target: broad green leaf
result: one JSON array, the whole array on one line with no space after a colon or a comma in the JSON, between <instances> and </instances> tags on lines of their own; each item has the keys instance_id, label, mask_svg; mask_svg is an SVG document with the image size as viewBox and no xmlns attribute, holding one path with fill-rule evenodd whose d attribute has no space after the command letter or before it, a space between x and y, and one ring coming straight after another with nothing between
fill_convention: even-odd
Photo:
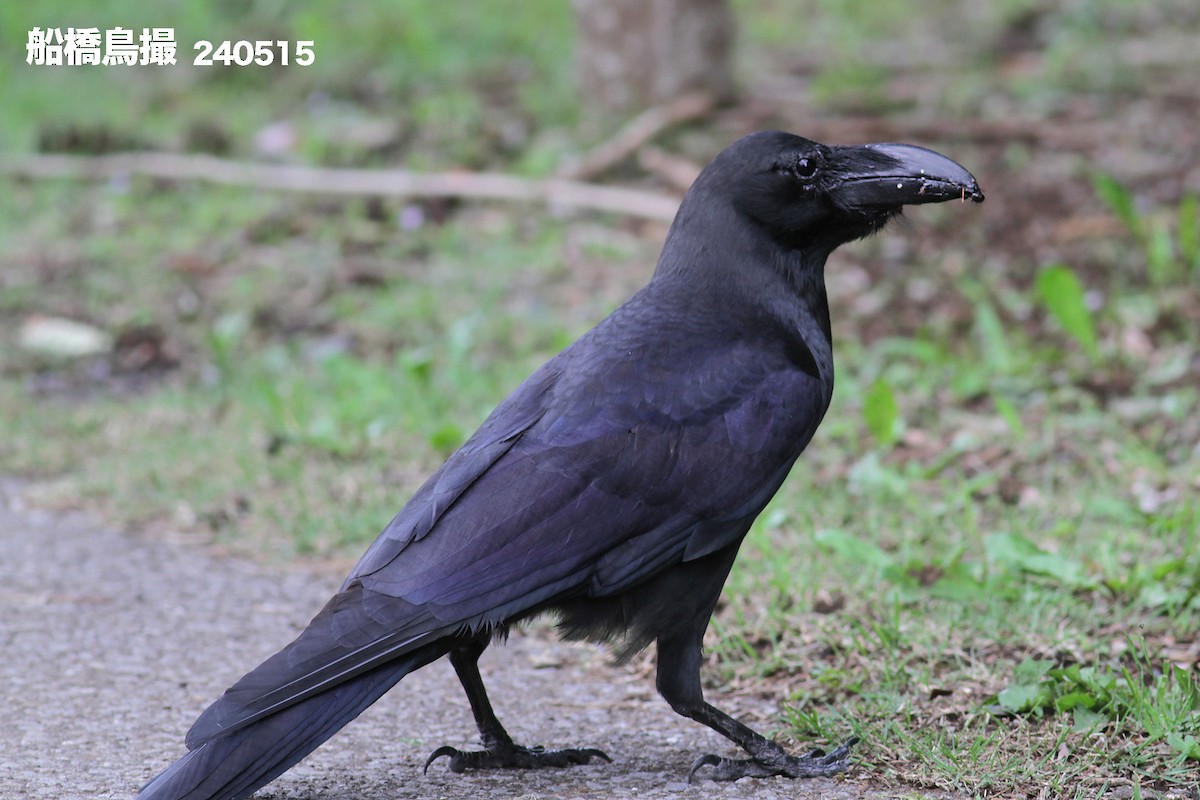
<instances>
[{"instance_id":1,"label":"broad green leaf","mask_svg":"<svg viewBox=\"0 0 1200 800\"><path fill-rule=\"evenodd\" d=\"M1053 661L1046 659L1033 659L1027 658L1014 668L1014 682L1021 684L1034 684L1044 677L1053 666Z\"/></svg>"},{"instance_id":2,"label":"broad green leaf","mask_svg":"<svg viewBox=\"0 0 1200 800\"><path fill-rule=\"evenodd\" d=\"M1186 268L1193 270L1200 270L1200 195L1189 193L1184 196L1180 203L1178 211L1177 239L1180 256Z\"/></svg>"},{"instance_id":3,"label":"broad green leaf","mask_svg":"<svg viewBox=\"0 0 1200 800\"><path fill-rule=\"evenodd\" d=\"M1097 698L1090 694L1085 692L1071 692L1059 696L1053 701L1057 711L1067 711L1079 708L1092 709L1097 703Z\"/></svg>"},{"instance_id":4,"label":"broad green leaf","mask_svg":"<svg viewBox=\"0 0 1200 800\"><path fill-rule=\"evenodd\" d=\"M998 413L1008 426L1013 435L1019 440L1024 438L1025 430L1019 412L1014 404L1007 398L1000 394L992 393L991 398Z\"/></svg>"},{"instance_id":5,"label":"broad green leaf","mask_svg":"<svg viewBox=\"0 0 1200 800\"><path fill-rule=\"evenodd\" d=\"M1110 175L1100 173L1094 176L1093 185L1098 196L1113 212L1129 230L1139 237L1143 236L1143 229L1142 220L1137 211L1132 193L1123 185Z\"/></svg>"},{"instance_id":6,"label":"broad green leaf","mask_svg":"<svg viewBox=\"0 0 1200 800\"><path fill-rule=\"evenodd\" d=\"M1067 586L1074 588L1092 588L1096 582L1087 575L1083 565L1079 562L1054 553L1040 553L1025 558L1022 562L1021 567L1028 572L1052 578Z\"/></svg>"},{"instance_id":7,"label":"broad green leaf","mask_svg":"<svg viewBox=\"0 0 1200 800\"><path fill-rule=\"evenodd\" d=\"M887 447L893 445L898 435L899 411L893 391L887 381L881 377L870 386L864 398L863 412L866 424L872 435L881 446Z\"/></svg>"},{"instance_id":8,"label":"broad green leaf","mask_svg":"<svg viewBox=\"0 0 1200 800\"><path fill-rule=\"evenodd\" d=\"M817 544L852 562L867 565L872 565L880 569L884 569L891 564L893 559L885 552L874 544L854 537L838 529L824 529L815 534L814 539Z\"/></svg>"},{"instance_id":9,"label":"broad green leaf","mask_svg":"<svg viewBox=\"0 0 1200 800\"><path fill-rule=\"evenodd\" d=\"M423 384L430 384L433 370L433 357L427 349L421 348L416 348L400 353L397 358L397 367L417 382Z\"/></svg>"},{"instance_id":10,"label":"broad green leaf","mask_svg":"<svg viewBox=\"0 0 1200 800\"><path fill-rule=\"evenodd\" d=\"M1054 579L1070 588L1093 588L1097 582L1087 575L1082 564L1059 554L1044 551L1027 538L1011 533L998 533L986 537L985 548L990 562L1013 569Z\"/></svg>"},{"instance_id":11,"label":"broad green leaf","mask_svg":"<svg viewBox=\"0 0 1200 800\"><path fill-rule=\"evenodd\" d=\"M869 451L851 467L848 473L849 484L855 492L867 489L897 495L902 495L909 491L909 481L895 468L882 462L878 451Z\"/></svg>"},{"instance_id":12,"label":"broad green leaf","mask_svg":"<svg viewBox=\"0 0 1200 800\"><path fill-rule=\"evenodd\" d=\"M968 277L960 280L959 285L963 295L971 301L974 311L974 331L983 355L981 366L989 373L1008 372L1011 366L1011 349L1004 328L988 290L977 280Z\"/></svg>"},{"instance_id":13,"label":"broad green leaf","mask_svg":"<svg viewBox=\"0 0 1200 800\"><path fill-rule=\"evenodd\" d=\"M1053 265L1041 271L1036 280L1037 295L1046 308L1068 335L1075 339L1093 359L1099 355L1092 315L1086 304L1083 287L1073 270L1063 265Z\"/></svg>"},{"instance_id":14,"label":"broad green leaf","mask_svg":"<svg viewBox=\"0 0 1200 800\"><path fill-rule=\"evenodd\" d=\"M1049 700L1049 693L1046 688L1038 684L1014 684L999 692L997 699L1001 706L1010 711L1017 713L1023 713L1041 709Z\"/></svg>"},{"instance_id":15,"label":"broad green leaf","mask_svg":"<svg viewBox=\"0 0 1200 800\"><path fill-rule=\"evenodd\" d=\"M934 597L963 602L989 598L993 594L986 585L973 573L969 566L958 560L945 566L942 574L928 589L929 594Z\"/></svg>"},{"instance_id":16,"label":"broad green leaf","mask_svg":"<svg viewBox=\"0 0 1200 800\"><path fill-rule=\"evenodd\" d=\"M1148 276L1152 284L1158 286L1164 286L1176 279L1177 265L1172 237L1164 221L1150 227L1145 247Z\"/></svg>"},{"instance_id":17,"label":"broad green leaf","mask_svg":"<svg viewBox=\"0 0 1200 800\"><path fill-rule=\"evenodd\" d=\"M1104 715L1083 706L1077 706L1072 709L1073 724L1072 727L1072 733L1083 733L1094 729L1104 724L1107 719Z\"/></svg>"},{"instance_id":18,"label":"broad green leaf","mask_svg":"<svg viewBox=\"0 0 1200 800\"><path fill-rule=\"evenodd\" d=\"M465 439L462 429L453 423L443 423L430 432L428 439L430 445L443 454L448 454L460 446Z\"/></svg>"},{"instance_id":19,"label":"broad green leaf","mask_svg":"<svg viewBox=\"0 0 1200 800\"><path fill-rule=\"evenodd\" d=\"M1002 532L989 535L985 541L985 548L989 561L1008 566L1019 566L1027 556L1042 552L1035 544L1026 538L1016 534Z\"/></svg>"},{"instance_id":20,"label":"broad green leaf","mask_svg":"<svg viewBox=\"0 0 1200 800\"><path fill-rule=\"evenodd\" d=\"M984 354L984 361L990 371L1004 373L1010 370L1012 360L1010 346L1001 321L992 303L986 299L975 304L974 313L975 331Z\"/></svg>"},{"instance_id":21,"label":"broad green leaf","mask_svg":"<svg viewBox=\"0 0 1200 800\"><path fill-rule=\"evenodd\" d=\"M1174 733L1169 733L1166 737L1167 744L1173 749L1189 759L1200 761L1200 740L1193 736Z\"/></svg>"}]
</instances>

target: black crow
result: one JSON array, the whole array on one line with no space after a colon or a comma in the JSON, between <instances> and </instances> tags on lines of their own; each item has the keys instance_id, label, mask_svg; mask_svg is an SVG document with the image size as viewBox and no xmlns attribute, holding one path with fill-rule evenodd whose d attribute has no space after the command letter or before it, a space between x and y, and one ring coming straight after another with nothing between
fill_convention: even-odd
<instances>
[{"instance_id":1,"label":"black crow","mask_svg":"<svg viewBox=\"0 0 1200 800\"><path fill-rule=\"evenodd\" d=\"M703 700L700 677L702 637L744 535L811 439L830 403L834 377L829 313L822 270L838 245L874 233L908 204L984 198L974 177L957 163L930 150L899 144L829 146L782 132L760 132L735 141L706 167L683 199L650 282L598 325L531 375L416 492L360 560L338 592L293 642L244 676L202 714L185 737L189 752L142 788L141 800L242 798L286 771L411 672L447 654L463 685L483 741L481 751L435 750L429 762L446 755L451 770L563 766L608 757L594 748L547 750L515 745L490 708L476 662L486 646L514 624L544 612L554 613L566 638L616 642L623 657L657 642L657 688L674 710L714 729L746 750L746 760L703 755L691 768L720 781L752 776L810 777L844 770L851 741L830 752L795 756Z\"/></svg>"}]
</instances>

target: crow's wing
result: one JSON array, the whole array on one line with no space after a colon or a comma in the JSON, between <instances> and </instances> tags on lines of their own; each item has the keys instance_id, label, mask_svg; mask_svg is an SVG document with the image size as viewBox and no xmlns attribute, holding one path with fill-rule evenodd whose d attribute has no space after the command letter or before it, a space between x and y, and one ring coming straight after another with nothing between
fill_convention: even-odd
<instances>
[{"instance_id":1,"label":"crow's wing","mask_svg":"<svg viewBox=\"0 0 1200 800\"><path fill-rule=\"evenodd\" d=\"M710 340L674 349L667 358L620 348L587 348L586 338L532 375L418 491L365 554L343 587L297 640L241 680L201 716L187 738L190 746L238 728L453 633L487 629L553 600L573 596L600 597L622 591L670 565L720 549L744 535L746 521L762 510L815 430L828 404L828 386L804 359L800 367L784 348L760 340L713 347Z\"/></svg>"},{"instance_id":2,"label":"crow's wing","mask_svg":"<svg viewBox=\"0 0 1200 800\"><path fill-rule=\"evenodd\" d=\"M706 523L745 518L760 511L815 430L828 403L827 387L813 371L799 368L785 348L767 341L736 342L717 347L702 337L682 337L693 345L675 348L670 359L611 348L578 364L548 364L549 376L538 373L516 393L512 406L502 407L387 528L352 573L348 583L425 608L436 620L474 627L497 623L569 590L600 596L627 588L631 579L620 566L631 560L659 567L717 549ZM536 403L519 402L531 389L539 397ZM431 483L438 488L414 508ZM436 497L436 515L427 508Z\"/></svg>"}]
</instances>

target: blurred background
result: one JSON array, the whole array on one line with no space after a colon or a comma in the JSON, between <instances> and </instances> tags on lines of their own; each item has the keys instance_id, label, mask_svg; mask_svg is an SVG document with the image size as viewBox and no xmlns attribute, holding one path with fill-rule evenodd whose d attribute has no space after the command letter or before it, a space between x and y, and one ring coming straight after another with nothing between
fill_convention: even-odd
<instances>
[{"instance_id":1,"label":"blurred background","mask_svg":"<svg viewBox=\"0 0 1200 800\"><path fill-rule=\"evenodd\" d=\"M349 561L371 540L419 483L528 372L580 334L648 279L667 225L662 211L603 212L582 204L484 200L461 194L290 192L246 181L220 186L183 169L200 156L303 170L324 167L451 174L470 188L477 173L505 173L544 188L557 178L632 190L654 210L680 196L696 170L738 135L776 127L829 143L900 141L936 148L969 167L988 195L985 205L919 207L879 237L841 249L827 267L839 371L834 405L814 443L750 537L713 626L708 681L726 691L765 692L785 700L773 728L784 740L861 735L868 780L899 787L938 787L983 796L1132 796L1133 791L1193 797L1200 758L1200 512L1200 6L1192 0L1006 0L954 3L735 0L528 0L522 3L368 2L48 2L0 4L0 474L21 479L33 504L96 511L114 524L260 558ZM25 63L32 29L174 28L175 66L50 66ZM198 41L312 41L311 65L193 66ZM154 152L161 169L112 168L114 155Z\"/></svg>"}]
</instances>

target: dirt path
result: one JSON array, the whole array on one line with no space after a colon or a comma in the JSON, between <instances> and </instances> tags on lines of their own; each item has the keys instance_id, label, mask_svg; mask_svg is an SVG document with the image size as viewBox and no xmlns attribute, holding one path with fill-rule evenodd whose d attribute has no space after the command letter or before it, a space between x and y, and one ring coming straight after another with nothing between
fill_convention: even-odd
<instances>
[{"instance_id":1,"label":"dirt path","mask_svg":"<svg viewBox=\"0 0 1200 800\"><path fill-rule=\"evenodd\" d=\"M54 515L24 508L15 490L0 483L0 684L3 688L0 734L0 798L125 798L182 751L182 736L199 711L245 670L286 642L322 604L341 578L217 557L188 545L153 541L108 530L81 515ZM654 693L651 678L608 666L595 648L565 645L535 633L514 636L508 645L485 654L483 668L499 714L519 742L595 746L608 751L616 763L534 773L449 774L443 765L421 775L423 758L439 744L475 745L469 710L447 663L439 662L413 675L303 763L260 792L261 798L399 800L410 798L670 798L884 797L861 788L862 774L840 781L742 781L732 785L685 783L687 765L701 752L733 753L718 735L677 718ZM725 700L722 705L769 729L770 706Z\"/></svg>"}]
</instances>

